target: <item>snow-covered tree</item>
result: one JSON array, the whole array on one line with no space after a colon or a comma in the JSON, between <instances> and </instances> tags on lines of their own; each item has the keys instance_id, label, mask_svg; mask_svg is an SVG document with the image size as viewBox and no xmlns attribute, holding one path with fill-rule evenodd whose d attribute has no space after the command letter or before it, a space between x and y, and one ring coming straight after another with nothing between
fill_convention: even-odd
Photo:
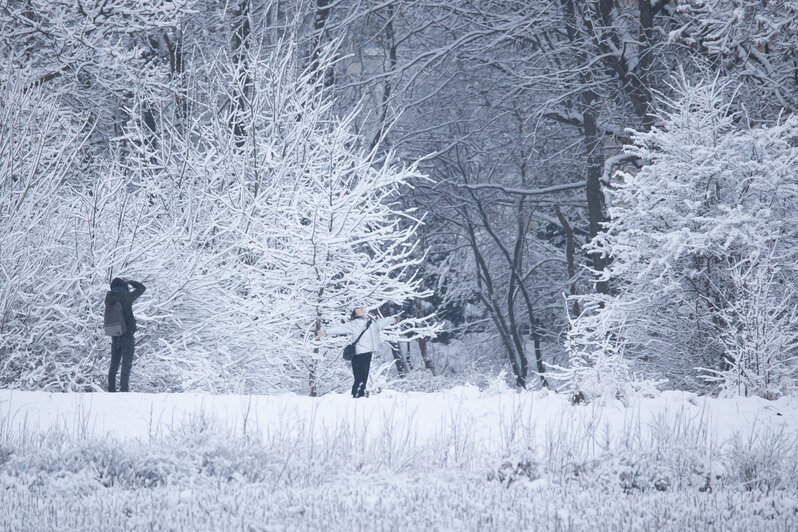
<instances>
[{"instance_id":1,"label":"snow-covered tree","mask_svg":"<svg viewBox=\"0 0 798 532\"><path fill-rule=\"evenodd\" d=\"M798 198L798 150L793 143L798 133L798 120L792 117L768 126L752 127L744 123L741 116L730 112L722 85L714 84L692 85L683 80L676 99L663 101L659 117L663 126L633 134L633 144L625 148L645 163L638 172L621 174L622 183L613 196L606 232L592 241L590 248L607 256L612 264L601 278L611 282L613 293L582 298L583 314L576 321L570 336L572 357L587 361L581 379L597 368L589 362L606 356L623 357L635 368L666 375L677 385L696 385L700 367L723 376L725 384L750 394L791 387L798 376L795 360L798 336L793 309L798 303L793 288L798 278L798 233L794 206Z\"/></svg>"},{"instance_id":2,"label":"snow-covered tree","mask_svg":"<svg viewBox=\"0 0 798 532\"><path fill-rule=\"evenodd\" d=\"M402 188L421 177L414 167L401 167L389 156L378 160L378 150L363 151L351 127L355 114L341 120L334 116L316 69L300 69L294 47L285 44L276 50L251 52L245 61L251 83L247 105L229 110L213 96L222 92L239 66L222 54L218 57L214 82L192 98L205 104L188 131L173 127L155 145L130 140L141 149L130 170L140 176L142 193L167 206L165 217L192 215L183 222L186 245L209 259L204 283L213 283L215 293L201 297L189 290L179 314L185 346L183 366L217 368L209 373L220 373L217 360L233 363L235 358L215 356L215 351L242 355L235 367L246 380L246 389L262 389L264 380L270 383L266 388L310 389L311 395L335 388L347 374L337 351L311 344L309 339L324 321L345 316L355 304L374 309L387 302L398 304L427 295L414 271L424 254L416 253L415 233L421 222L397 203ZM435 332L422 318L406 321L404 339ZM331 53L321 54L317 68L329 68Z\"/></svg>"},{"instance_id":3,"label":"snow-covered tree","mask_svg":"<svg viewBox=\"0 0 798 532\"><path fill-rule=\"evenodd\" d=\"M413 272L421 259L413 237L421 222L396 204L402 189L421 177L416 170L359 148L359 139L350 129L352 118L338 119L311 69L302 69L291 45L252 52L245 61L252 81L246 106L232 109L218 96L239 80L228 57L222 52L191 95L194 109L186 122L161 121L153 143L152 130L140 113L133 113L123 136L112 147L112 161L95 167L97 179L84 180L74 162L91 129L78 115L64 115L57 95L24 79L2 82L0 142L0 247L1 371L3 385L53 389L98 389L107 368L107 342L100 328L102 295L111 277L122 275L143 281L149 291L135 306L139 323L137 360L131 383L134 389L239 391L260 392L293 390L320 393L336 388L349 373L335 351L310 342L320 320L339 319L355 304L375 309L387 301L398 304L428 295ZM434 334L435 329L421 319L407 321L403 338ZM248 135L243 139L231 125L232 112ZM320 69L328 66L331 54L320 55Z\"/></svg>"},{"instance_id":4,"label":"snow-covered tree","mask_svg":"<svg viewBox=\"0 0 798 532\"><path fill-rule=\"evenodd\" d=\"M420 224L411 211L404 210L398 201L402 189L421 177L413 167L398 168L389 156L378 162L376 151L367 152L357 147L357 140L350 131L349 121L334 122L327 126L315 120L325 117L327 110L320 114L312 113L313 120L293 127L292 135L298 135L302 163L295 172L275 184L276 191L283 201L274 205L278 213L271 226L274 236L268 243L280 251L271 256L274 261L271 271L278 274L275 284L291 292L295 316L289 333L293 341L293 360L307 371L312 396L340 365L339 349L310 349L304 340L309 324L313 324L312 333L320 330L324 324L347 315L356 305L375 310L388 302L398 305L429 295L414 272L423 255L415 252L417 244L415 234ZM423 334L432 332L420 319L405 320L404 340L413 339L407 333Z\"/></svg>"},{"instance_id":5,"label":"snow-covered tree","mask_svg":"<svg viewBox=\"0 0 798 532\"><path fill-rule=\"evenodd\" d=\"M86 385L85 376L92 363L72 349L79 342L73 333L83 329L83 319L76 311L87 312L86 299L77 295L86 287L79 275L80 266L68 258L75 243L72 238L75 223L68 215L75 210L76 199L70 192L70 184L75 182L75 158L90 129L84 117L61 114L57 95L38 87L29 88L26 79L11 72L0 73L0 386L17 385L27 386L56 383Z\"/></svg>"},{"instance_id":6,"label":"snow-covered tree","mask_svg":"<svg viewBox=\"0 0 798 532\"><path fill-rule=\"evenodd\" d=\"M147 94L154 98L170 98L173 80L182 64L173 43L181 25L197 8L193 0L85 0L78 2L70 0L5 0L0 5L0 59L3 69L24 73L28 87L39 85L63 95L59 103L66 112L75 112L90 116L95 126L86 148L105 152L109 146L109 139L117 135L126 119L126 110L135 94ZM154 127L155 117L149 112L146 119Z\"/></svg>"},{"instance_id":7,"label":"snow-covered tree","mask_svg":"<svg viewBox=\"0 0 798 532\"><path fill-rule=\"evenodd\" d=\"M798 68L794 56L798 26L798 2L794 0L688 0L679 3L679 11L683 16L683 23L669 34L669 41L675 44L685 44L695 51L693 57L706 69L736 81L738 100L750 114L772 117L783 110L793 113L798 109L796 93Z\"/></svg>"},{"instance_id":8,"label":"snow-covered tree","mask_svg":"<svg viewBox=\"0 0 798 532\"><path fill-rule=\"evenodd\" d=\"M792 276L784 267L785 250L781 241L772 241L773 248L734 264L730 272L731 285L730 290L732 297L721 310L720 322L726 325L718 336L727 360L726 367L720 370L711 370L709 380L718 382L727 393L743 395L756 394L772 399L784 394L795 392L798 375L798 309L794 270ZM792 249L786 255L793 255Z\"/></svg>"}]
</instances>

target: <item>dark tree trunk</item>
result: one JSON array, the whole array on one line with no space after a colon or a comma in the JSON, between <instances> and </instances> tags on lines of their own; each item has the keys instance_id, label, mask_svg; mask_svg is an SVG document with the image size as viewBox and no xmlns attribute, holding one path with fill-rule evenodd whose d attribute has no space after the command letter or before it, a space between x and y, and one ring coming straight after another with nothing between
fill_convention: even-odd
<instances>
[{"instance_id":1,"label":"dark tree trunk","mask_svg":"<svg viewBox=\"0 0 798 532\"><path fill-rule=\"evenodd\" d=\"M310 65L314 81L317 80L319 75L323 75L323 86L326 88L331 87L335 81L335 76L333 68L326 68L323 72L319 72L322 49L324 41L324 32L332 10L332 0L316 0L316 9L314 23L314 31L312 41L312 48Z\"/></svg>"},{"instance_id":2,"label":"dark tree trunk","mask_svg":"<svg viewBox=\"0 0 798 532\"><path fill-rule=\"evenodd\" d=\"M170 59L170 70L173 82L175 83L175 116L178 123L183 123L188 115L188 101L185 74L184 39L182 28L178 28L174 42L167 41Z\"/></svg>"},{"instance_id":3,"label":"dark tree trunk","mask_svg":"<svg viewBox=\"0 0 798 532\"><path fill-rule=\"evenodd\" d=\"M575 276L575 260L574 256L575 246L573 229L567 219L562 212L559 206L555 206L555 211L557 216L566 235L566 255L567 269L569 281L569 293L572 297L577 294L577 290ZM581 314L577 299L573 299L572 316L575 318Z\"/></svg>"},{"instance_id":4,"label":"dark tree trunk","mask_svg":"<svg viewBox=\"0 0 798 532\"><path fill-rule=\"evenodd\" d=\"M409 364L402 351L398 342L390 342L389 344L399 376L403 378L407 375L410 369ZM383 316L388 316L393 314L393 309L391 303L386 303L379 308Z\"/></svg>"},{"instance_id":5,"label":"dark tree trunk","mask_svg":"<svg viewBox=\"0 0 798 532\"><path fill-rule=\"evenodd\" d=\"M605 209L605 202L600 180L603 173L604 160L600 137L595 115L593 111L594 95L589 94L584 96L587 109L584 114L584 144L587 155L586 199L588 204L589 235L592 240L603 230L602 225L606 220ZM591 257L593 267L600 277L606 268L606 261L600 252L592 252ZM606 294L610 291L607 281L598 279L595 284L597 293Z\"/></svg>"},{"instance_id":6,"label":"dark tree trunk","mask_svg":"<svg viewBox=\"0 0 798 532\"><path fill-rule=\"evenodd\" d=\"M604 159L602 141L597 121L596 105L599 97L591 87L593 81L593 77L588 67L589 59L584 48L584 43L580 42L577 33L577 21L574 0L562 0L565 15L566 32L569 39L575 48L584 88L578 98L581 107L583 142L587 163L586 176L586 196L588 207L589 235L591 239L595 238L602 229L601 224L606 221L604 198L601 188L601 177L603 173ZM602 0L598 7L605 27L609 26L612 3L607 0ZM591 259L594 269L600 277L607 265L600 253L591 253ZM608 294L608 283L602 280L597 280L595 287L597 293Z\"/></svg>"},{"instance_id":7,"label":"dark tree trunk","mask_svg":"<svg viewBox=\"0 0 798 532\"><path fill-rule=\"evenodd\" d=\"M409 370L409 365L407 360L402 352L401 348L399 343L395 342L390 342L390 346L399 377L404 378L408 374Z\"/></svg>"},{"instance_id":8,"label":"dark tree trunk","mask_svg":"<svg viewBox=\"0 0 798 532\"><path fill-rule=\"evenodd\" d=\"M519 387L526 388L526 373L527 363L525 353L517 350L518 343L513 338L513 331L507 322L495 297L492 277L478 246L474 226L468 222L467 227L469 240L477 267L477 281L480 299L485 306L498 331L511 363L511 367L516 378L516 383Z\"/></svg>"},{"instance_id":9,"label":"dark tree trunk","mask_svg":"<svg viewBox=\"0 0 798 532\"><path fill-rule=\"evenodd\" d=\"M508 291L508 307L509 332L518 354L519 371L522 376L525 388L528 371L528 363L520 333L515 320L515 311L514 298L517 290L521 290L527 310L530 326L530 335L533 341L538 372L543 386L547 388L548 382L544 375L545 367L540 346L539 331L531 296L525 284L521 273L523 244L528 224L526 220L522 215L525 199L523 195L519 201L517 221L518 225L514 249L512 256L490 224L490 220L480 200L474 191L468 191L476 205L479 213L486 230L502 253L509 265L511 274Z\"/></svg>"},{"instance_id":10,"label":"dark tree trunk","mask_svg":"<svg viewBox=\"0 0 798 532\"><path fill-rule=\"evenodd\" d=\"M370 147L372 149L378 145L383 139L387 126L386 122L388 116L389 102L392 92L391 77L386 77L384 81L380 115L378 126ZM387 21L385 27L385 35L388 48L389 64L389 72L393 72L396 68L398 60L397 51L397 45L394 32L393 19L395 15L395 7L391 3L387 8Z\"/></svg>"},{"instance_id":11,"label":"dark tree trunk","mask_svg":"<svg viewBox=\"0 0 798 532\"><path fill-rule=\"evenodd\" d=\"M252 80L249 74L248 61L249 44L251 31L250 20L250 0L240 0L233 14L234 29L231 44L231 49L235 72L235 76L231 106L231 127L237 148L241 148L245 145L247 133L245 125L245 114L248 104L248 93L252 87Z\"/></svg>"},{"instance_id":12,"label":"dark tree trunk","mask_svg":"<svg viewBox=\"0 0 798 532\"><path fill-rule=\"evenodd\" d=\"M418 342L419 349L422 360L426 369L430 370L434 376L436 372L433 365L428 353L428 340L425 338L419 338L417 342ZM416 315L421 317L422 313L422 309L421 300L416 297L415 302Z\"/></svg>"}]
</instances>

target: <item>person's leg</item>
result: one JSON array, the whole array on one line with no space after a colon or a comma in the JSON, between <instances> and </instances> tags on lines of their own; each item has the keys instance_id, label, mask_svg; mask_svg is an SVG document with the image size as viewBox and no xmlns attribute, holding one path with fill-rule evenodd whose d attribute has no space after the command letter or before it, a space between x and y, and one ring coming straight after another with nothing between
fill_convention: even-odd
<instances>
[{"instance_id":1,"label":"person's leg","mask_svg":"<svg viewBox=\"0 0 798 532\"><path fill-rule=\"evenodd\" d=\"M356 398L363 397L368 376L372 355L371 353L357 354L353 359L353 368L354 382L352 390L352 395Z\"/></svg>"},{"instance_id":2,"label":"person's leg","mask_svg":"<svg viewBox=\"0 0 798 532\"><path fill-rule=\"evenodd\" d=\"M361 377L362 382L359 394L362 398L365 394L365 390L369 374L370 369L370 365L372 358L372 353L370 352L365 354L361 355L364 359Z\"/></svg>"},{"instance_id":3,"label":"person's leg","mask_svg":"<svg viewBox=\"0 0 798 532\"><path fill-rule=\"evenodd\" d=\"M111 342L111 362L108 375L108 392L116 392L116 377L119 367L122 353L121 352L121 346L120 337L112 337Z\"/></svg>"},{"instance_id":4,"label":"person's leg","mask_svg":"<svg viewBox=\"0 0 798 532\"><path fill-rule=\"evenodd\" d=\"M134 339L133 334L127 334L122 336L122 355L120 383L120 392L129 392L129 377L132 365L134 353Z\"/></svg>"},{"instance_id":5,"label":"person's leg","mask_svg":"<svg viewBox=\"0 0 798 532\"><path fill-rule=\"evenodd\" d=\"M352 359L352 369L354 381L351 391L352 397L355 398L357 397L357 392L359 388L360 364L360 355L355 355Z\"/></svg>"},{"instance_id":6,"label":"person's leg","mask_svg":"<svg viewBox=\"0 0 798 532\"><path fill-rule=\"evenodd\" d=\"M368 374L364 374L366 354L358 354L354 356L352 361L353 365L353 369L354 383L352 389L352 395L355 399L363 396L363 391L365 388L365 381Z\"/></svg>"}]
</instances>

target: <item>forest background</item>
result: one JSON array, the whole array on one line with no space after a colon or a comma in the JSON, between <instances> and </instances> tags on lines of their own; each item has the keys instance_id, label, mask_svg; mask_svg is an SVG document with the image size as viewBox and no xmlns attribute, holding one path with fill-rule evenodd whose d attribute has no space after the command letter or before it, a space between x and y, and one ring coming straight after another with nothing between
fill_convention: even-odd
<instances>
[{"instance_id":1,"label":"forest background","mask_svg":"<svg viewBox=\"0 0 798 532\"><path fill-rule=\"evenodd\" d=\"M467 382L487 383L503 372L520 387L557 386L580 398L653 386L774 397L795 391L798 348L798 219L796 2L791 0L521 1L191 0L1 0L0 5L0 387L62 391L100 390L108 363L108 341L101 333L102 297L110 278L120 275L144 281L149 291L135 306L140 328L132 387L140 391L295 392L317 395L345 388L348 375L337 344L311 342L315 330L344 319L355 302L387 315L402 310L406 320L389 335L392 351L371 385L430 390Z\"/></svg>"}]
</instances>

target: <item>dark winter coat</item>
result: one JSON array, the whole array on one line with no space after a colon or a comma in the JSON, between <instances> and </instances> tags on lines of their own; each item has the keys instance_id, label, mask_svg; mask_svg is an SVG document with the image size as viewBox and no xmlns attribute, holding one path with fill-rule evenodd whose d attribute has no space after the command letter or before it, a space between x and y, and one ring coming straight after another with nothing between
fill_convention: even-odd
<instances>
[{"instance_id":1,"label":"dark winter coat","mask_svg":"<svg viewBox=\"0 0 798 532\"><path fill-rule=\"evenodd\" d=\"M128 335L136 331L136 321L133 313L132 306L133 302L143 294L146 288L143 284L135 281L130 281L130 285L133 287L133 291L128 291L126 287L124 290L111 290L106 293L105 300L105 304L108 305L118 302L121 304L123 314L125 321Z\"/></svg>"}]
</instances>

